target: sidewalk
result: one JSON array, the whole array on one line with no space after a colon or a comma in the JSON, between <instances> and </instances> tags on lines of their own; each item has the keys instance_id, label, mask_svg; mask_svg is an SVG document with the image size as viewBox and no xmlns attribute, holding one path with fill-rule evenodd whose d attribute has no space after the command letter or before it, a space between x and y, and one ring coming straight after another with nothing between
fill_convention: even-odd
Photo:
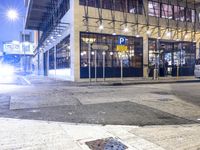
<instances>
[{"instance_id":1,"label":"sidewalk","mask_svg":"<svg viewBox=\"0 0 200 150\"><path fill-rule=\"evenodd\" d=\"M98 125L74 124L56 122L52 122L32 120L24 120L16 119L0 118L0 149L3 150L17 149L46 150L91 150L86 143L87 142L96 141L94 140L104 139L112 137L122 144L124 144L127 148L127 150L178 150L200 150L200 124L183 125L175 126L177 125L165 126L149 126L145 127L129 126L120 126L108 125L104 126ZM93 143L96 144L101 146L102 143ZM117 146L114 143L113 146ZM97 150L103 150L102 148ZM108 150L114 150L113 148Z\"/></svg>"},{"instance_id":2,"label":"sidewalk","mask_svg":"<svg viewBox=\"0 0 200 150\"><path fill-rule=\"evenodd\" d=\"M37 76L31 75L33 76L27 76L25 77L26 81L29 81L28 84L42 84L40 83L51 84L55 83L58 84L64 84L72 86L87 86L91 85L104 86L108 86L123 85L127 85L146 84L153 84L172 83L181 83L196 82L200 82L200 79L195 78L194 76L182 77L161 77L157 80L153 80L153 79L149 77L150 78L135 77L137 78L123 78L123 79L122 83L121 80L119 78L115 78L111 79L112 78L107 79L106 78L104 82L103 79L97 79L97 81L94 80L96 79L92 79L90 83L89 80L90 79L84 79L81 81L77 82L67 81L59 79L47 77L41 76Z\"/></svg>"}]
</instances>

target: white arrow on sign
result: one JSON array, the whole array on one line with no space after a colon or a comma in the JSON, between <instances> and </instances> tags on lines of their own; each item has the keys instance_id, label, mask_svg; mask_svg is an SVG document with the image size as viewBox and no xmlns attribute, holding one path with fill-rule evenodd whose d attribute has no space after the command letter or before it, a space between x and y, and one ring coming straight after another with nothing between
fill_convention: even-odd
<instances>
[{"instance_id":1,"label":"white arrow on sign","mask_svg":"<svg viewBox=\"0 0 200 150\"><path fill-rule=\"evenodd\" d=\"M109 49L108 45L98 44L92 44L92 49L96 50L100 50L107 51Z\"/></svg>"}]
</instances>

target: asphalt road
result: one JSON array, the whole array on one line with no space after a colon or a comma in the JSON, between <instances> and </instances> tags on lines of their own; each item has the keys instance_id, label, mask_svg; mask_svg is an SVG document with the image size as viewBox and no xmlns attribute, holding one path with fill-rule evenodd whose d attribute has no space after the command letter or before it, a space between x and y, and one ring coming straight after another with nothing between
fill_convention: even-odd
<instances>
[{"instance_id":1,"label":"asphalt road","mask_svg":"<svg viewBox=\"0 0 200 150\"><path fill-rule=\"evenodd\" d=\"M12 84L0 84L0 117L9 118L16 118L53 121L79 123L102 124L127 125L137 125L141 126L150 125L172 125L187 124L200 123L200 83L188 83L168 84L140 85L118 86L97 86L87 87L71 86L66 83L58 82L58 84L50 81L48 82L40 82L40 84L31 85L19 84L17 83L25 83L19 78Z\"/></svg>"}]
</instances>

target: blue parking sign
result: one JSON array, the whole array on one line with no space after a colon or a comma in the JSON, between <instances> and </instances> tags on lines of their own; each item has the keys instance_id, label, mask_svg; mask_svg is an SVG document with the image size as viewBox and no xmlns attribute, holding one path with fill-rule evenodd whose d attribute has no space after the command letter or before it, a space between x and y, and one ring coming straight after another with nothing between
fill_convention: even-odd
<instances>
[{"instance_id":1,"label":"blue parking sign","mask_svg":"<svg viewBox=\"0 0 200 150\"><path fill-rule=\"evenodd\" d=\"M118 45L126 45L126 37L119 36L118 39Z\"/></svg>"}]
</instances>

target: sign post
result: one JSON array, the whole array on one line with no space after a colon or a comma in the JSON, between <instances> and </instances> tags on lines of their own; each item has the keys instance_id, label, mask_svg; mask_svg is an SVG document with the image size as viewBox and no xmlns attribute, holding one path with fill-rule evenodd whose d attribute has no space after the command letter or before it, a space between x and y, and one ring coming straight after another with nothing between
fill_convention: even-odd
<instances>
[{"instance_id":1,"label":"sign post","mask_svg":"<svg viewBox=\"0 0 200 150\"><path fill-rule=\"evenodd\" d=\"M123 57L121 55L121 84L123 81Z\"/></svg>"},{"instance_id":2,"label":"sign post","mask_svg":"<svg viewBox=\"0 0 200 150\"><path fill-rule=\"evenodd\" d=\"M91 45L92 44L88 43L88 51L89 49L88 54L88 66L89 68L88 67L89 78L89 82L91 82Z\"/></svg>"},{"instance_id":3,"label":"sign post","mask_svg":"<svg viewBox=\"0 0 200 150\"><path fill-rule=\"evenodd\" d=\"M103 80L105 83L105 53L106 55L105 51L102 52L103 58Z\"/></svg>"},{"instance_id":4,"label":"sign post","mask_svg":"<svg viewBox=\"0 0 200 150\"><path fill-rule=\"evenodd\" d=\"M95 50L95 82L97 82L97 50Z\"/></svg>"},{"instance_id":5,"label":"sign post","mask_svg":"<svg viewBox=\"0 0 200 150\"><path fill-rule=\"evenodd\" d=\"M122 36L118 37L118 41L117 50L120 54L121 56L120 55L121 59L121 84L123 81L123 56L124 58L123 53L126 53L128 50L128 46L126 45L127 43L127 41L126 37L120 37Z\"/></svg>"}]
</instances>

